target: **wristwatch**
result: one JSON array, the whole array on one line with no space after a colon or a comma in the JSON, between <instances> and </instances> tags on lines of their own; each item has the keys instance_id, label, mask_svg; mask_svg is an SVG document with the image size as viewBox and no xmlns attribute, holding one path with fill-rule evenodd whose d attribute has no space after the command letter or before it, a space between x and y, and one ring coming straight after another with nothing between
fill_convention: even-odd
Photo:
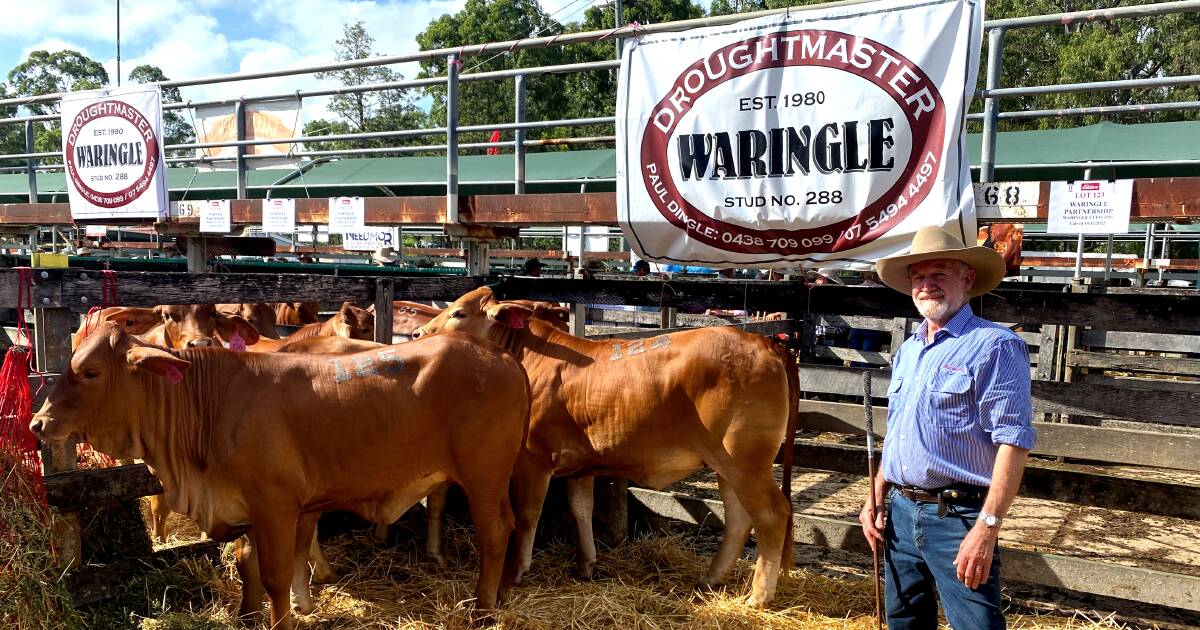
<instances>
[{"instance_id":1,"label":"wristwatch","mask_svg":"<svg viewBox=\"0 0 1200 630\"><path fill-rule=\"evenodd\" d=\"M989 528L997 528L1002 524L1003 520L1002 518L994 514L982 511L979 514L979 519L983 524Z\"/></svg>"}]
</instances>

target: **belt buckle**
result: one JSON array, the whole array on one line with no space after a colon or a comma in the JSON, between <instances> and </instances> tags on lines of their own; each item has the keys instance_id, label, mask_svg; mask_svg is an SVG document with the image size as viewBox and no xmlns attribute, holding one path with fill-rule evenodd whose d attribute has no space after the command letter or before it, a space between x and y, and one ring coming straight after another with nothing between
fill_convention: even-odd
<instances>
[{"instance_id":1,"label":"belt buckle","mask_svg":"<svg viewBox=\"0 0 1200 630\"><path fill-rule=\"evenodd\" d=\"M957 498L957 491L951 490L943 490L937 493L937 500L938 506L937 513L939 519L944 519L948 512L949 504L947 500L948 496L953 499Z\"/></svg>"}]
</instances>

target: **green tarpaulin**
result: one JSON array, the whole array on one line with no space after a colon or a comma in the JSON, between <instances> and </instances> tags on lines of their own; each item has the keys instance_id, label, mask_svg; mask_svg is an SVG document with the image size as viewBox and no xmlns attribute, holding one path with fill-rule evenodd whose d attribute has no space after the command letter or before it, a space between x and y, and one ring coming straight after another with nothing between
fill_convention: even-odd
<instances>
[{"instance_id":1,"label":"green tarpaulin","mask_svg":"<svg viewBox=\"0 0 1200 630\"><path fill-rule=\"evenodd\" d=\"M1200 121L1130 125L1104 123L1068 129L1000 133L996 145L997 180L1081 179L1082 168L1005 168L1014 165L1067 164L1088 161L1141 161L1200 160ZM417 195L441 194L445 190L446 162L443 156L352 158L323 161L307 168L303 174L292 168L254 170L248 173L248 190L251 197L277 196L298 197ZM615 178L616 168L613 149L528 153L526 163L527 192L595 192L616 190L613 182L588 182L596 179ZM507 153L495 156L477 155L459 157L460 190L465 194L511 193L514 174L513 155ZM169 168L168 183L172 198L232 198L237 181L233 171L205 172L190 168ZM1094 169L1093 177L1200 176L1200 165L1141 166ZM26 174L0 174L0 202L28 202ZM40 201L66 201L65 177L61 172L37 174ZM981 141L978 134L969 134L967 144L972 163L978 165Z\"/></svg>"}]
</instances>

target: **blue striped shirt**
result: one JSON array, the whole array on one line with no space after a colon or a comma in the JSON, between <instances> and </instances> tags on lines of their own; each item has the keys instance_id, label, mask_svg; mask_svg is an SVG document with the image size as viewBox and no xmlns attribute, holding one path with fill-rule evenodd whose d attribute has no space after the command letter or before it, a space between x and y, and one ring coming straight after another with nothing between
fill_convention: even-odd
<instances>
[{"instance_id":1,"label":"blue striped shirt","mask_svg":"<svg viewBox=\"0 0 1200 630\"><path fill-rule=\"evenodd\" d=\"M895 354L888 394L888 415L882 467L886 481L930 489L960 482L989 487L996 455L1000 443L1032 450L1035 440L1032 422L1030 367L1027 347L1023 340L1007 328L975 316L969 305L963 306L927 344L928 322L923 322L915 334L907 339Z\"/></svg>"}]
</instances>

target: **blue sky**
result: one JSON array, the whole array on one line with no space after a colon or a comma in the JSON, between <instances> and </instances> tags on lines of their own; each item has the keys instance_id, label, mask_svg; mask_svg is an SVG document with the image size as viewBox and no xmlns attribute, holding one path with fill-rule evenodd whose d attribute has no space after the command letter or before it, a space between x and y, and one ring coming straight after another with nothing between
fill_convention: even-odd
<instances>
[{"instance_id":1,"label":"blue sky","mask_svg":"<svg viewBox=\"0 0 1200 630\"><path fill-rule=\"evenodd\" d=\"M347 0L121 0L121 71L126 75L136 65L147 63L159 66L173 80L227 73L270 70L332 61L334 41L341 36L343 24L361 19L374 39L377 53L398 54L416 50L415 35L439 15L460 10L466 0L351 1ZM3 19L0 23L0 66L5 74L34 50L75 49L103 63L112 78L116 76L116 0L6 0ZM246 94L282 93L313 88L324 84L313 77L299 76L183 88L183 98L193 100L234 97ZM562 21L581 20L581 11L594 0L545 0L542 7L552 13L566 7L554 17ZM323 116L322 102L306 103L305 119ZM415 67L393 66L408 78L416 73Z\"/></svg>"}]
</instances>

